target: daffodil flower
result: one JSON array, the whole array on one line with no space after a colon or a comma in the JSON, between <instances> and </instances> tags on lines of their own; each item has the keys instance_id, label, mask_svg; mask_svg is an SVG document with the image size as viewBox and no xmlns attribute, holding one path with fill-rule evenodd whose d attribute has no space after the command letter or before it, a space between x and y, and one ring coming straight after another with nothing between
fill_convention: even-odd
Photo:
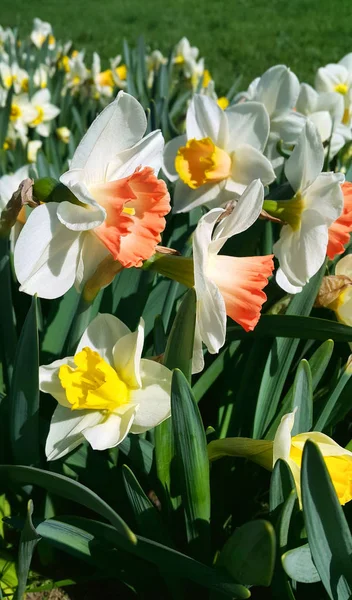
<instances>
[{"instance_id":1,"label":"daffodil flower","mask_svg":"<svg viewBox=\"0 0 352 600\"><path fill-rule=\"evenodd\" d=\"M333 92L325 92L319 93L306 83L302 83L299 96L296 105L296 109L302 114L310 119L316 126L323 143L328 142L324 152L329 154L329 159L332 159L351 137L351 132L350 128L342 124L342 120L344 112L344 104L342 96Z\"/></svg>"},{"instance_id":2,"label":"daffodil flower","mask_svg":"<svg viewBox=\"0 0 352 600\"><path fill-rule=\"evenodd\" d=\"M216 460L224 456L231 456L247 458L269 470L273 469L277 460L281 459L287 462L292 472L299 498L301 498L300 485L300 471L304 445L307 439L317 444L322 454L340 503L344 505L352 499L352 453L339 445L325 434L318 432L301 433L291 437L291 433L294 423L295 412L283 416L276 432L274 440L253 440L249 438L227 438L211 442L208 446L208 452L210 460Z\"/></svg>"},{"instance_id":3,"label":"daffodil flower","mask_svg":"<svg viewBox=\"0 0 352 600\"><path fill-rule=\"evenodd\" d=\"M260 179L263 184L268 184L276 178L269 161L262 154L269 135L269 119L265 108L262 104L250 102L233 106L223 111L217 103L207 96L196 94L193 98L187 112L186 123L186 135L180 136L172 140L166 145L164 155L164 170L169 179L176 182L174 197L174 212L186 212L199 205L214 206L215 200L217 206L237 197L255 179Z\"/></svg>"},{"instance_id":4,"label":"daffodil flower","mask_svg":"<svg viewBox=\"0 0 352 600\"><path fill-rule=\"evenodd\" d=\"M37 48L41 48L45 41L48 40L48 48L52 50L55 46L55 38L54 38L51 24L42 20L38 18L34 18L33 23L33 27L32 31L30 35L31 40Z\"/></svg>"},{"instance_id":5,"label":"daffodil flower","mask_svg":"<svg viewBox=\"0 0 352 600\"><path fill-rule=\"evenodd\" d=\"M15 269L22 291L31 294L37 293L40 297L53 298L61 296L74 284L79 287L93 275L99 265L109 254L124 267L139 266L153 255L165 225L164 216L170 211L169 196L165 183L156 177L162 160L163 138L159 130L143 138L147 123L144 111L139 103L130 95L120 92L116 100L107 107L93 123L79 145L71 161L70 170L61 176L61 182L68 187L77 199L73 201L51 202L34 209L20 235L15 248Z\"/></svg>"},{"instance_id":6,"label":"daffodil flower","mask_svg":"<svg viewBox=\"0 0 352 600\"><path fill-rule=\"evenodd\" d=\"M326 254L332 260L338 255L345 253L345 247L350 241L350 234L352 231L352 183L348 182L345 182L340 186L343 194L343 210L338 219L331 224L328 230L328 244Z\"/></svg>"},{"instance_id":7,"label":"daffodil flower","mask_svg":"<svg viewBox=\"0 0 352 600\"><path fill-rule=\"evenodd\" d=\"M265 107L269 116L270 122L270 133L265 150L265 154L270 160L276 172L281 170L284 160L277 148L279 142L285 147L289 147L295 144L300 133L305 124L306 118L294 109L299 95L300 85L296 75L289 68L284 65L275 65L267 70L263 75L252 82L247 91L237 94L235 101L239 102L254 101L262 103Z\"/></svg>"},{"instance_id":8,"label":"daffodil flower","mask_svg":"<svg viewBox=\"0 0 352 600\"><path fill-rule=\"evenodd\" d=\"M37 131L40 136L48 137L50 133L50 122L60 113L60 109L50 102L51 98L50 91L46 88L40 90L33 95L30 101L35 113L35 117L29 122L29 126Z\"/></svg>"},{"instance_id":9,"label":"daffodil flower","mask_svg":"<svg viewBox=\"0 0 352 600\"><path fill-rule=\"evenodd\" d=\"M319 134L314 124L308 120L290 157L285 164L285 174L295 194L291 200L275 201L266 201L263 208L273 215L282 219L286 224L282 227L279 240L275 243L273 249L280 265L276 275L277 284L289 293L299 293L303 287L319 269L325 260L328 242L328 228L341 214L343 207L343 196L340 185L344 179L343 174L330 172L322 173L324 158L324 151Z\"/></svg>"},{"instance_id":10,"label":"daffodil flower","mask_svg":"<svg viewBox=\"0 0 352 600\"><path fill-rule=\"evenodd\" d=\"M331 63L318 69L315 80L315 87L320 92L334 92L342 96L344 103L344 111L342 119L344 125L350 125L351 116L352 94L352 53L349 53L340 60L337 64Z\"/></svg>"},{"instance_id":11,"label":"daffodil flower","mask_svg":"<svg viewBox=\"0 0 352 600\"><path fill-rule=\"evenodd\" d=\"M74 356L58 360L46 366L41 366L39 371L40 389L54 397L58 403L51 420L50 428L46 443L46 455L48 460L54 460L62 457L86 440L95 450L103 450L117 446L129 433L140 434L156 426L170 416L171 371L156 361L141 358L144 339L144 323L141 321L136 332L132 333L122 321L109 314L99 314L90 324L81 339Z\"/></svg>"}]
</instances>

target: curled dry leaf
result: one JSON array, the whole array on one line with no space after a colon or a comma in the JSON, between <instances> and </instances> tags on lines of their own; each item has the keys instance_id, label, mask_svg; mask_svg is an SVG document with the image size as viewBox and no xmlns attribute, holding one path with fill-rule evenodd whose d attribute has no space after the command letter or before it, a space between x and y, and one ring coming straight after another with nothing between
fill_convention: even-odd
<instances>
[{"instance_id":1,"label":"curled dry leaf","mask_svg":"<svg viewBox=\"0 0 352 600\"><path fill-rule=\"evenodd\" d=\"M339 296L348 286L352 285L352 280L348 277L344 275L333 275L324 277L317 297L315 303L315 307L329 307Z\"/></svg>"}]
</instances>

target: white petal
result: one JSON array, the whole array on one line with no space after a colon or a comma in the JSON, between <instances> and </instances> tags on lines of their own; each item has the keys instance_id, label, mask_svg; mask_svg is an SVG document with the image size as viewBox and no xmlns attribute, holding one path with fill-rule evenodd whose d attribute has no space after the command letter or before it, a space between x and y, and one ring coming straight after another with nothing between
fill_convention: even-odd
<instances>
[{"instance_id":1,"label":"white petal","mask_svg":"<svg viewBox=\"0 0 352 600\"><path fill-rule=\"evenodd\" d=\"M171 181L176 181L179 176L175 168L175 159L179 148L185 145L187 141L187 135L181 135L171 140L165 145L163 157L163 164L162 168L167 177Z\"/></svg>"},{"instance_id":2,"label":"white petal","mask_svg":"<svg viewBox=\"0 0 352 600\"><path fill-rule=\"evenodd\" d=\"M143 137L147 124L146 116L142 107L138 101L130 95L120 91L116 100L106 107L93 123L81 141L72 158L71 169L81 168L96 173L96 181L103 181L107 164L113 160L120 152L129 148L135 144Z\"/></svg>"},{"instance_id":3,"label":"white petal","mask_svg":"<svg viewBox=\"0 0 352 600\"><path fill-rule=\"evenodd\" d=\"M40 106L41 106L50 102L50 93L47 87L38 91L33 95L31 99L31 103L35 106L39 105Z\"/></svg>"},{"instance_id":4,"label":"white petal","mask_svg":"<svg viewBox=\"0 0 352 600\"><path fill-rule=\"evenodd\" d=\"M0 179L0 211L11 198L13 194L18 188L20 184L24 179L28 177L29 165L24 165L11 175L3 175Z\"/></svg>"},{"instance_id":5,"label":"white petal","mask_svg":"<svg viewBox=\"0 0 352 600\"><path fill-rule=\"evenodd\" d=\"M323 167L324 159L324 149L318 132L314 124L308 120L300 135L297 143L290 157L285 165L285 173L288 180L295 192L299 190L303 193L307 187L311 185L321 172Z\"/></svg>"},{"instance_id":6,"label":"white petal","mask_svg":"<svg viewBox=\"0 0 352 600\"><path fill-rule=\"evenodd\" d=\"M218 106L217 102L204 95L195 94L191 102L187 112L186 123L187 138L190 139L194 138L201 139L208 137L220 148L226 148L228 133L228 127L226 118L223 110Z\"/></svg>"},{"instance_id":7,"label":"white petal","mask_svg":"<svg viewBox=\"0 0 352 600\"><path fill-rule=\"evenodd\" d=\"M301 83L300 92L296 104L296 110L300 113L305 115L309 115L317 110L317 106L319 94L313 87L305 83Z\"/></svg>"},{"instance_id":8,"label":"white petal","mask_svg":"<svg viewBox=\"0 0 352 600\"><path fill-rule=\"evenodd\" d=\"M290 146L297 143L298 138L302 131L306 123L307 118L303 115L295 111L291 110L271 120L271 136L275 136L284 143Z\"/></svg>"},{"instance_id":9,"label":"white petal","mask_svg":"<svg viewBox=\"0 0 352 600\"><path fill-rule=\"evenodd\" d=\"M48 137L50 133L50 126L46 123L40 123L36 128L37 133L43 137Z\"/></svg>"},{"instance_id":10,"label":"white petal","mask_svg":"<svg viewBox=\"0 0 352 600\"><path fill-rule=\"evenodd\" d=\"M196 323L194 338L194 342L192 360L192 375L201 372L204 368L205 364L204 359L202 340L199 332L199 328L197 322Z\"/></svg>"},{"instance_id":11,"label":"white petal","mask_svg":"<svg viewBox=\"0 0 352 600\"><path fill-rule=\"evenodd\" d=\"M224 300L217 286L208 278L206 274L209 258L209 249L213 228L219 215L223 213L222 209L213 209L201 218L194 233L193 242L194 275L197 300L197 324L200 336L207 347L210 353L216 353L225 342L226 326L226 312Z\"/></svg>"},{"instance_id":12,"label":"white petal","mask_svg":"<svg viewBox=\"0 0 352 600\"><path fill-rule=\"evenodd\" d=\"M141 318L136 332L129 333L118 340L114 346L113 351L113 355L114 367L121 379L131 388L138 388L142 386L140 369L141 367L141 358L144 342L144 320Z\"/></svg>"},{"instance_id":13,"label":"white petal","mask_svg":"<svg viewBox=\"0 0 352 600\"><path fill-rule=\"evenodd\" d=\"M352 73L352 53L349 53L343 57L339 62L338 64L343 65L349 73Z\"/></svg>"},{"instance_id":14,"label":"white petal","mask_svg":"<svg viewBox=\"0 0 352 600\"><path fill-rule=\"evenodd\" d=\"M136 412L136 406L132 405L127 405L124 407L120 407L118 413L110 413L104 422L89 428L86 428L83 433L85 438L90 444L94 450L103 450L115 447L122 442L129 432Z\"/></svg>"},{"instance_id":15,"label":"white petal","mask_svg":"<svg viewBox=\"0 0 352 600\"><path fill-rule=\"evenodd\" d=\"M291 433L294 423L295 413L291 412L283 416L281 420L280 424L276 432L273 445L273 467L279 458L280 459L287 461L289 458L291 446Z\"/></svg>"},{"instance_id":16,"label":"white petal","mask_svg":"<svg viewBox=\"0 0 352 600\"><path fill-rule=\"evenodd\" d=\"M220 184L205 184L196 189L193 189L186 185L180 179L176 181L173 200L174 202L173 213L181 213L188 212L194 208L202 205L211 206L220 197L224 187Z\"/></svg>"},{"instance_id":17,"label":"white petal","mask_svg":"<svg viewBox=\"0 0 352 600\"><path fill-rule=\"evenodd\" d=\"M90 173L87 173L81 169L71 169L60 176L60 181L75 195L77 199L86 206L80 207L65 201L61 203L58 211L58 217L67 227L73 230L85 230L97 227L106 219L106 210L98 204L91 195L87 186L90 182ZM61 205L64 205L62 209Z\"/></svg>"},{"instance_id":18,"label":"white petal","mask_svg":"<svg viewBox=\"0 0 352 600\"><path fill-rule=\"evenodd\" d=\"M300 87L299 82L295 74L290 71L285 65L276 65L267 70L262 76L258 84L256 94L256 99L264 104L270 116L273 117L294 107L299 94Z\"/></svg>"},{"instance_id":19,"label":"white petal","mask_svg":"<svg viewBox=\"0 0 352 600\"><path fill-rule=\"evenodd\" d=\"M67 400L65 391L61 384L58 375L61 366L69 364L73 366L71 357L66 357L66 358L55 361L48 365L39 366L39 386L40 390L51 395L63 406L69 407L72 405Z\"/></svg>"},{"instance_id":20,"label":"white petal","mask_svg":"<svg viewBox=\"0 0 352 600\"><path fill-rule=\"evenodd\" d=\"M59 404L56 408L52 417L48 436L46 442L45 451L47 460L55 460L61 458L82 443L85 439L83 433L85 429L99 423L102 417L100 411L74 411Z\"/></svg>"},{"instance_id":21,"label":"white petal","mask_svg":"<svg viewBox=\"0 0 352 600\"><path fill-rule=\"evenodd\" d=\"M323 218L327 226L330 226L342 213L344 202L341 185L344 181L344 175L340 173L326 172L320 174L311 186L306 190L305 201L310 210L316 210L322 219Z\"/></svg>"},{"instance_id":22,"label":"white petal","mask_svg":"<svg viewBox=\"0 0 352 600\"><path fill-rule=\"evenodd\" d=\"M242 196L240 197L231 214L222 219L216 227L213 236L213 240L209 246L209 252L218 252L227 239L248 229L258 218L262 209L264 197L264 188L259 179L257 179L248 186ZM219 247L219 241L221 244Z\"/></svg>"},{"instance_id":23,"label":"white petal","mask_svg":"<svg viewBox=\"0 0 352 600\"><path fill-rule=\"evenodd\" d=\"M275 174L269 160L258 150L248 145L243 144L237 148L233 155L231 179L242 186L246 186L256 179L260 179L265 186L275 180Z\"/></svg>"},{"instance_id":24,"label":"white petal","mask_svg":"<svg viewBox=\"0 0 352 600\"><path fill-rule=\"evenodd\" d=\"M142 359L141 366L142 389L131 391L131 398L132 402L138 404L138 410L135 416L131 429L131 433L141 433L155 427L170 416L171 404L171 386L172 372L164 366L151 360Z\"/></svg>"},{"instance_id":25,"label":"white petal","mask_svg":"<svg viewBox=\"0 0 352 600\"><path fill-rule=\"evenodd\" d=\"M76 290L81 291L85 283L92 277L100 263L110 254L109 252L102 242L95 236L94 232L88 231L86 232L82 232L81 237L82 240L81 245L81 251L79 257L75 281Z\"/></svg>"},{"instance_id":26,"label":"white petal","mask_svg":"<svg viewBox=\"0 0 352 600\"><path fill-rule=\"evenodd\" d=\"M114 366L113 355L113 349L117 341L122 337L130 333L130 331L126 325L115 316L108 314L98 314L89 325L82 337L77 348L76 353L80 352L85 347L89 347L93 350L97 351L111 366Z\"/></svg>"},{"instance_id":27,"label":"white petal","mask_svg":"<svg viewBox=\"0 0 352 600\"><path fill-rule=\"evenodd\" d=\"M330 113L327 111L320 111L310 114L309 118L314 124L318 131L322 142L327 141L330 137L332 132L333 122Z\"/></svg>"},{"instance_id":28,"label":"white petal","mask_svg":"<svg viewBox=\"0 0 352 600\"><path fill-rule=\"evenodd\" d=\"M127 149L118 154L117 158L110 162L107 170L106 181L112 181L126 177L133 174L136 169L142 167L151 167L157 176L162 165L162 159L164 144L164 139L161 131L153 131L130 149Z\"/></svg>"},{"instance_id":29,"label":"white petal","mask_svg":"<svg viewBox=\"0 0 352 600\"><path fill-rule=\"evenodd\" d=\"M34 209L30 215L18 238L15 249L14 260L16 275L21 285L22 291L32 295L36 293L43 298L56 298L64 294L74 283L80 249L80 240L78 232L71 231L61 224L56 215L58 203L50 203Z\"/></svg>"},{"instance_id":30,"label":"white petal","mask_svg":"<svg viewBox=\"0 0 352 600\"><path fill-rule=\"evenodd\" d=\"M346 84L348 80L348 72L345 66L332 63L318 69L315 80L315 85L316 89L320 92L326 92L335 91L335 87L340 84Z\"/></svg>"},{"instance_id":31,"label":"white petal","mask_svg":"<svg viewBox=\"0 0 352 600\"><path fill-rule=\"evenodd\" d=\"M55 118L60 113L60 109L56 106L52 104L48 103L43 106L44 114L44 119L45 121L49 121Z\"/></svg>"},{"instance_id":32,"label":"white petal","mask_svg":"<svg viewBox=\"0 0 352 600\"><path fill-rule=\"evenodd\" d=\"M295 286L291 284L282 269L279 267L276 273L276 283L285 291L290 294L296 294L301 292L303 288L303 286Z\"/></svg>"},{"instance_id":33,"label":"white petal","mask_svg":"<svg viewBox=\"0 0 352 600\"><path fill-rule=\"evenodd\" d=\"M234 150L240 145L245 144L252 146L258 150L263 151L268 139L270 127L270 122L268 113L263 104L256 102L246 102L241 104L233 105L224 112L228 122L229 137L226 149L229 153Z\"/></svg>"}]
</instances>

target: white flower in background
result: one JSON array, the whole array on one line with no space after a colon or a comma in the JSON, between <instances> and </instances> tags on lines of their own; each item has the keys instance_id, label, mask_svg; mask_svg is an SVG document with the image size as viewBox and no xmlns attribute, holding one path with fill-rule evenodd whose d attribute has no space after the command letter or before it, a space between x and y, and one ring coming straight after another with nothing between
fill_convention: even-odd
<instances>
[{"instance_id":1,"label":"white flower in background","mask_svg":"<svg viewBox=\"0 0 352 600\"><path fill-rule=\"evenodd\" d=\"M103 450L117 446L129 433L139 434L152 429L170 416L171 371L156 361L141 358L144 340L144 324L142 319L136 332L132 333L124 323L110 314L99 314L90 324L80 340L75 356L64 358L46 366L41 366L39 371L40 389L44 392L51 394L57 401L58 405L53 414L45 449L48 460L54 460L62 457L86 440L96 450Z\"/></svg>"},{"instance_id":2,"label":"white flower in background","mask_svg":"<svg viewBox=\"0 0 352 600\"><path fill-rule=\"evenodd\" d=\"M349 125L351 118L352 96L352 53L349 53L336 64L332 63L318 69L315 80L315 86L318 92L334 92L338 94L343 98L344 104L344 111L342 120L344 125Z\"/></svg>"},{"instance_id":3,"label":"white flower in background","mask_svg":"<svg viewBox=\"0 0 352 600\"><path fill-rule=\"evenodd\" d=\"M30 163L34 163L36 162L37 154L39 150L42 146L42 141L38 140L29 140L27 146L27 159Z\"/></svg>"},{"instance_id":4,"label":"white flower in background","mask_svg":"<svg viewBox=\"0 0 352 600\"><path fill-rule=\"evenodd\" d=\"M190 79L193 87L196 88L200 79L203 75L204 71L204 59L202 58L198 60L199 50L197 47L191 47L189 40L184 36L175 47L175 55L173 60L174 64L181 68L186 79Z\"/></svg>"},{"instance_id":5,"label":"white flower in background","mask_svg":"<svg viewBox=\"0 0 352 600\"><path fill-rule=\"evenodd\" d=\"M99 55L95 51L93 54L93 59L91 73L94 88L93 97L97 99L101 96L107 98L111 98L115 84L111 68L105 71L101 71L101 63Z\"/></svg>"},{"instance_id":6,"label":"white flower in background","mask_svg":"<svg viewBox=\"0 0 352 600\"><path fill-rule=\"evenodd\" d=\"M261 103L251 102L235 105L223 112L216 102L207 96L195 94L187 111L186 124L186 134L171 140L165 147L163 169L169 179L176 182L174 197L174 212L186 212L199 205L218 206L242 193L253 180L259 178L265 186L276 178L269 160L262 155L269 133L269 118L265 108Z\"/></svg>"},{"instance_id":7,"label":"white flower in background","mask_svg":"<svg viewBox=\"0 0 352 600\"><path fill-rule=\"evenodd\" d=\"M45 88L35 93L30 100L30 102L35 112L35 117L29 122L29 126L36 129L38 134L44 137L48 137L50 133L50 122L60 113L60 109L50 102L51 98L49 90Z\"/></svg>"},{"instance_id":8,"label":"white flower in background","mask_svg":"<svg viewBox=\"0 0 352 600\"><path fill-rule=\"evenodd\" d=\"M13 63L10 65L8 61L2 60L0 63L0 79L3 85L6 90L10 89L12 85L13 86L15 93L18 94L22 92L28 92L28 73L23 69L21 69L17 63Z\"/></svg>"},{"instance_id":9,"label":"white flower in background","mask_svg":"<svg viewBox=\"0 0 352 600\"><path fill-rule=\"evenodd\" d=\"M150 54L146 56L146 65L148 73L148 87L152 87L154 80L155 75L159 70L161 66L167 64L168 60L161 52L161 51L156 49Z\"/></svg>"},{"instance_id":10,"label":"white flower in background","mask_svg":"<svg viewBox=\"0 0 352 600\"><path fill-rule=\"evenodd\" d=\"M47 86L50 74L50 69L48 65L44 64L40 64L37 68L34 73L33 80L37 88L45 89Z\"/></svg>"},{"instance_id":11,"label":"white flower in background","mask_svg":"<svg viewBox=\"0 0 352 600\"><path fill-rule=\"evenodd\" d=\"M224 110L229 107L229 101L227 97L225 96L218 97L215 90L215 84L214 82L211 78L210 80L205 82L207 84L203 86L200 92L201 94L211 98L211 99L216 101L219 106Z\"/></svg>"},{"instance_id":12,"label":"white flower in background","mask_svg":"<svg viewBox=\"0 0 352 600\"><path fill-rule=\"evenodd\" d=\"M22 94L13 97L10 112L10 129L12 128L18 138L19 136L24 146L27 142L28 125L36 118L37 114L36 108L30 102L27 94Z\"/></svg>"},{"instance_id":13,"label":"white flower in background","mask_svg":"<svg viewBox=\"0 0 352 600\"><path fill-rule=\"evenodd\" d=\"M193 240L194 283L197 300L195 337L193 363L193 372L200 372L204 366L202 342L206 345L210 353L217 353L224 344L226 335L226 315L230 317L247 331L253 330L259 319L262 305L267 298L263 291L274 268L272 256L235 257L218 254L229 238L246 230L257 220L262 209L264 192L261 182L257 179L249 185L229 215L221 208L214 208L201 218L194 233Z\"/></svg>"},{"instance_id":14,"label":"white flower in background","mask_svg":"<svg viewBox=\"0 0 352 600\"><path fill-rule=\"evenodd\" d=\"M302 114L310 119L316 126L323 143L328 142L325 149L326 153L329 152L329 159L333 158L344 145L347 141L352 139L350 128L342 124L342 120L344 112L344 102L342 96L333 92L323 92L319 94L316 90L306 83L302 83L299 96L296 105L296 109Z\"/></svg>"},{"instance_id":15,"label":"white flower in background","mask_svg":"<svg viewBox=\"0 0 352 600\"><path fill-rule=\"evenodd\" d=\"M75 91L88 79L89 73L87 68L84 62L84 52L79 52L75 54L75 55L68 59L66 70L66 83L67 87Z\"/></svg>"},{"instance_id":16,"label":"white flower in background","mask_svg":"<svg viewBox=\"0 0 352 600\"><path fill-rule=\"evenodd\" d=\"M67 127L63 126L56 129L56 133L59 139L66 144L68 144L70 140L71 134L71 132Z\"/></svg>"},{"instance_id":17,"label":"white flower in background","mask_svg":"<svg viewBox=\"0 0 352 600\"><path fill-rule=\"evenodd\" d=\"M267 146L265 150L265 154L270 159L275 170L280 170L284 162L283 158L277 150L277 145L281 143L284 149L289 149L295 144L302 129L305 123L305 117L294 110L300 90L300 84L295 74L290 71L290 69L283 65L277 65L268 69L263 75L252 82L246 93L238 94L235 99L237 101L252 100L263 103L269 115L270 121L270 133Z\"/></svg>"},{"instance_id":18,"label":"white flower in background","mask_svg":"<svg viewBox=\"0 0 352 600\"><path fill-rule=\"evenodd\" d=\"M48 45L49 49L53 49L55 46L55 39L53 35L51 23L45 22L38 18L34 18L33 23L33 28L31 33L30 38L37 48L41 48L45 41L48 39Z\"/></svg>"},{"instance_id":19,"label":"white flower in background","mask_svg":"<svg viewBox=\"0 0 352 600\"><path fill-rule=\"evenodd\" d=\"M290 200L285 200L272 203L274 209L272 213L281 218L286 224L282 227L279 240L274 244L273 250L280 264L276 277L278 284L289 293L301 292L302 288L319 269L325 260L328 242L328 228L341 214L343 207L343 196L341 188L344 178L343 174L330 172L322 173L324 158L324 151L319 134L314 124L308 120L290 157L285 164L285 174L294 192L294 197ZM264 208L270 212L270 202L266 201Z\"/></svg>"},{"instance_id":20,"label":"white flower in background","mask_svg":"<svg viewBox=\"0 0 352 600\"><path fill-rule=\"evenodd\" d=\"M165 225L165 215L170 211L170 199L165 182L155 177L161 166L164 141L160 131L155 131L143 138L147 125L145 113L138 101L128 94L120 92L116 100L103 110L91 126L77 148L70 165L70 170L61 176L61 181L74 194L72 201L52 202L41 205L33 210L16 244L14 262L17 277L21 284L21 291L47 298L61 297L74 283L79 288L94 274L99 264L108 257L126 267L139 266L153 255Z\"/></svg>"},{"instance_id":21,"label":"white flower in background","mask_svg":"<svg viewBox=\"0 0 352 600\"><path fill-rule=\"evenodd\" d=\"M127 82L127 68L125 64L121 64L122 56L117 54L116 58L110 59L110 66L112 74L113 79L115 84L118 89L125 89Z\"/></svg>"}]
</instances>

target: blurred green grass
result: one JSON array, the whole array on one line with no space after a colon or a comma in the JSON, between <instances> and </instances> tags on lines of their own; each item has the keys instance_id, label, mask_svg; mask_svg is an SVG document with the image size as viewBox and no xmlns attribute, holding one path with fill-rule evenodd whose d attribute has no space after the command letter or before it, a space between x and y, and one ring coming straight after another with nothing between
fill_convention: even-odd
<instances>
[{"instance_id":1,"label":"blurred green grass","mask_svg":"<svg viewBox=\"0 0 352 600\"><path fill-rule=\"evenodd\" d=\"M91 0L58 1L54 0L15 0L0 0L0 24L4 26L20 26L22 32L28 32L33 18L37 16L52 23L56 37L60 39L72 39L78 47L85 47L90 54L93 50L98 51L104 60L121 52L124 37L131 43L135 43L139 35L144 35L146 42L152 49L158 47L165 52L185 34L199 50L218 85L219 92L226 90L237 75L242 74L242 88L273 64L282 63L289 65L297 74L301 80L312 82L317 68L325 63L338 61L345 53L352 51L352 4L350 0L335 2L327 0L239 0L145 0L104 0L99 2Z\"/></svg>"}]
</instances>

